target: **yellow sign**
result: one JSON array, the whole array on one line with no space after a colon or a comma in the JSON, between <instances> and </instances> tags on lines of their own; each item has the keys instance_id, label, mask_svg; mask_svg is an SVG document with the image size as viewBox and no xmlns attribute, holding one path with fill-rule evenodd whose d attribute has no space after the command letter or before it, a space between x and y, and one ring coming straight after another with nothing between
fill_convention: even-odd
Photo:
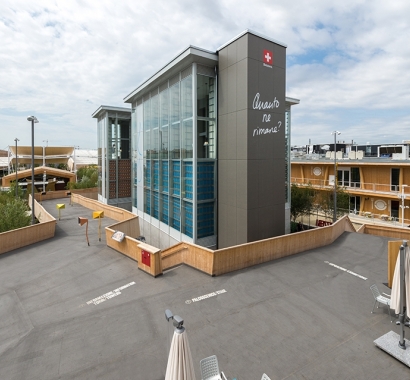
<instances>
[{"instance_id":1,"label":"yellow sign","mask_svg":"<svg viewBox=\"0 0 410 380\"><path fill-rule=\"evenodd\" d=\"M104 211L94 211L93 214L93 219L103 218L104 216Z\"/></svg>"},{"instance_id":2,"label":"yellow sign","mask_svg":"<svg viewBox=\"0 0 410 380\"><path fill-rule=\"evenodd\" d=\"M102 211L94 211L93 214L93 219L99 219L99 227L98 229L99 241L101 241L101 218L105 217L104 216L104 212Z\"/></svg>"},{"instance_id":3,"label":"yellow sign","mask_svg":"<svg viewBox=\"0 0 410 380\"><path fill-rule=\"evenodd\" d=\"M56 204L56 208L58 209L59 217L59 221L61 217L61 209L65 209L65 204Z\"/></svg>"}]
</instances>

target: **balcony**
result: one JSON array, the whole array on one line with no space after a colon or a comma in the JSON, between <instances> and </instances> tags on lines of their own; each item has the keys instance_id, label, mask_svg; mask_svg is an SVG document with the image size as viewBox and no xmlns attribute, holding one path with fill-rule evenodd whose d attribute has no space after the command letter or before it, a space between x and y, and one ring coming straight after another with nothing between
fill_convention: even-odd
<instances>
[{"instance_id":1,"label":"balcony","mask_svg":"<svg viewBox=\"0 0 410 380\"><path fill-rule=\"evenodd\" d=\"M410 196L410 186L404 186L403 188L399 185L369 183L353 182L341 181L337 185L345 189L348 193L358 195L366 195L364 196L374 195L397 198L403 189L405 194ZM303 178L291 177L291 183L299 186L304 185L306 186L311 185L314 189L330 190L334 188L334 184L333 181L325 180L321 179L307 178Z\"/></svg>"}]
</instances>

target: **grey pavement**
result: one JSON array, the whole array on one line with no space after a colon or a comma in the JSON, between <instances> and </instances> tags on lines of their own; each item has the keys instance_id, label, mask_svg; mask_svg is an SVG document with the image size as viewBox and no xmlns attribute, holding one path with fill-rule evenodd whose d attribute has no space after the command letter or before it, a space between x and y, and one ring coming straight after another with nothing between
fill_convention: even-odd
<instances>
[{"instance_id":1,"label":"grey pavement","mask_svg":"<svg viewBox=\"0 0 410 380\"><path fill-rule=\"evenodd\" d=\"M391 323L386 309L380 308L372 315L373 298L369 288L375 282L382 291L390 291L382 284L387 282L387 238L345 232L333 245L213 278L185 265L174 268L155 279L136 268L138 263L105 246L105 236L98 242L98 221L91 218L92 212L78 205L69 206L67 200L43 201L47 210L57 217L56 203L67 203L57 227L55 238L21 249L0 256L0 380L43 379L130 379L163 380L166 370L169 327L163 312L168 308L184 318L197 376L200 380L199 360L213 354L217 355L220 367L230 379L259 380L264 372L272 379L397 379L410 377L410 369L375 346L373 341L391 330L399 332L398 327ZM86 244L84 228L77 224L78 216L89 217L90 247ZM103 227L114 222L104 217Z\"/></svg>"}]
</instances>

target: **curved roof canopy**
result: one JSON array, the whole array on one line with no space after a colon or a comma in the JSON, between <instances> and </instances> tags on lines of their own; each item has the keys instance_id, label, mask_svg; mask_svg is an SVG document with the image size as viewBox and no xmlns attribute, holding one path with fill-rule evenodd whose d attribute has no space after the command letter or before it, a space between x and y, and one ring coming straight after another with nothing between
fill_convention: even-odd
<instances>
[{"instance_id":1,"label":"curved roof canopy","mask_svg":"<svg viewBox=\"0 0 410 380\"><path fill-rule=\"evenodd\" d=\"M69 182L75 182L75 173L70 172L66 170L63 170L55 168L41 166L34 168L34 172L35 176L38 175L42 175L46 174L48 178L49 177L55 177L64 178L69 180ZM16 181L16 173L13 173L6 176L2 177L2 187L10 187L10 183ZM18 171L17 176L18 180L25 178L31 181L31 177L32 173L31 168L26 170Z\"/></svg>"}]
</instances>

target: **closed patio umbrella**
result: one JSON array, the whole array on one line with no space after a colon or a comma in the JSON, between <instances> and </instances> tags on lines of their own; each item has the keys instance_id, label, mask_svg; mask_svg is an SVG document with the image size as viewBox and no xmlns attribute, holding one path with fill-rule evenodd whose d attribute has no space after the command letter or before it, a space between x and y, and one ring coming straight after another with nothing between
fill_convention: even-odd
<instances>
[{"instance_id":1,"label":"closed patio umbrella","mask_svg":"<svg viewBox=\"0 0 410 380\"><path fill-rule=\"evenodd\" d=\"M391 300L390 306L395 312L397 314L401 313L400 306L400 258L401 254L399 254L397 258L393 279L392 285ZM409 248L406 244L404 251L404 275L405 293L405 297L404 306L410 306L410 259ZM410 317L410 307L407 307L406 312L407 316Z\"/></svg>"},{"instance_id":2,"label":"closed patio umbrella","mask_svg":"<svg viewBox=\"0 0 410 380\"><path fill-rule=\"evenodd\" d=\"M401 331L399 345L400 347L405 348L404 336L405 314L410 318L410 255L409 248L407 245L407 241L404 241L400 248L400 252L397 259L393 279L390 306L399 316L399 320L401 327Z\"/></svg>"},{"instance_id":3,"label":"closed patio umbrella","mask_svg":"<svg viewBox=\"0 0 410 380\"><path fill-rule=\"evenodd\" d=\"M187 334L183 326L179 326L175 328L171 344L165 378L165 380L195 380L195 375L193 363L190 349Z\"/></svg>"}]
</instances>

